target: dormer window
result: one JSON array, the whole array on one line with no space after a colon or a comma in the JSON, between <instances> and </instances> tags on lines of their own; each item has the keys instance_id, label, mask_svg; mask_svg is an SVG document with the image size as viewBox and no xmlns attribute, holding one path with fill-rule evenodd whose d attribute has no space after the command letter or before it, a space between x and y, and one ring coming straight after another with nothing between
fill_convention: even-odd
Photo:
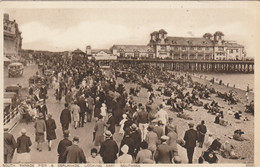
<instances>
[{"instance_id":1,"label":"dormer window","mask_svg":"<svg viewBox=\"0 0 260 167\"><path fill-rule=\"evenodd\" d=\"M177 42L176 41L172 41L172 44L177 44Z\"/></svg>"}]
</instances>

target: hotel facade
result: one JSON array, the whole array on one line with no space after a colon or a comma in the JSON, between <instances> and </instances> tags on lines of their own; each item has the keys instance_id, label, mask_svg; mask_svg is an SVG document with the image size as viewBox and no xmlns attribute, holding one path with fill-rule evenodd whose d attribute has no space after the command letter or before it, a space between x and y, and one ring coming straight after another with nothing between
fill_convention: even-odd
<instances>
[{"instance_id":1,"label":"hotel facade","mask_svg":"<svg viewBox=\"0 0 260 167\"><path fill-rule=\"evenodd\" d=\"M150 34L151 38L148 46L154 49L155 53L155 57L162 58L180 59L197 60L241 60L245 58L246 54L243 46L231 41L226 41L222 32L218 31L213 34L207 33L202 36L204 37L177 37L167 36L167 32L165 30L161 29Z\"/></svg>"}]
</instances>

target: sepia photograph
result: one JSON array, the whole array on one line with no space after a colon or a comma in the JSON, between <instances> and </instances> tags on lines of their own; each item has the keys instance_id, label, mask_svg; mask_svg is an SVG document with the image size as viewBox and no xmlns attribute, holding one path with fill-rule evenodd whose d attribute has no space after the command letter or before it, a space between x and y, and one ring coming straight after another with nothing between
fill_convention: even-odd
<instances>
[{"instance_id":1,"label":"sepia photograph","mask_svg":"<svg viewBox=\"0 0 260 167\"><path fill-rule=\"evenodd\" d=\"M259 27L259 4L255 2L192 2L186 3L160 2L97 2L81 3L76 6L64 2L64 4L35 4L31 6L23 5L2 5L3 52L2 61L3 85L2 114L3 164L14 163L44 163L55 164L59 163L123 164L255 164L255 125L254 100L256 87L255 82L255 58L257 54Z\"/></svg>"}]
</instances>

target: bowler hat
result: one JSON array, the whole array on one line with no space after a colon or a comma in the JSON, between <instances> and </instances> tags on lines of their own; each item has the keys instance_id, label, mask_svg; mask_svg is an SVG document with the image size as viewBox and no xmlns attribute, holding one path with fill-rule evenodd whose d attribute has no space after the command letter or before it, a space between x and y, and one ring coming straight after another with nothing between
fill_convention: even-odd
<instances>
[{"instance_id":1,"label":"bowler hat","mask_svg":"<svg viewBox=\"0 0 260 167\"><path fill-rule=\"evenodd\" d=\"M79 139L79 138L75 136L73 139L73 141L77 141L78 143Z\"/></svg>"}]
</instances>

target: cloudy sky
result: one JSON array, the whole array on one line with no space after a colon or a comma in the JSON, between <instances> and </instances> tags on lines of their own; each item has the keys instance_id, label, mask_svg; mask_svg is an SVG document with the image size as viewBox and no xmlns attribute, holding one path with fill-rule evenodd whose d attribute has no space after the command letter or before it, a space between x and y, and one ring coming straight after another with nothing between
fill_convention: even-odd
<instances>
[{"instance_id":1,"label":"cloudy sky","mask_svg":"<svg viewBox=\"0 0 260 167\"><path fill-rule=\"evenodd\" d=\"M23 42L23 49L32 49L56 51L73 50L78 48L85 50L85 45L90 45L94 48L108 48L115 44L142 44L146 45L149 41L150 37L150 33L156 30L164 29L168 32L168 36L200 37L207 32L213 33L216 31L222 31L225 35L225 40L233 40L237 41L241 44L245 45L249 56L253 56L254 51L256 44L255 40L256 28L256 11L245 8L180 8L142 8L105 8L63 9L54 8L50 9L9 9L4 11L10 14L10 19L18 22L19 28L22 32Z\"/></svg>"}]
</instances>

